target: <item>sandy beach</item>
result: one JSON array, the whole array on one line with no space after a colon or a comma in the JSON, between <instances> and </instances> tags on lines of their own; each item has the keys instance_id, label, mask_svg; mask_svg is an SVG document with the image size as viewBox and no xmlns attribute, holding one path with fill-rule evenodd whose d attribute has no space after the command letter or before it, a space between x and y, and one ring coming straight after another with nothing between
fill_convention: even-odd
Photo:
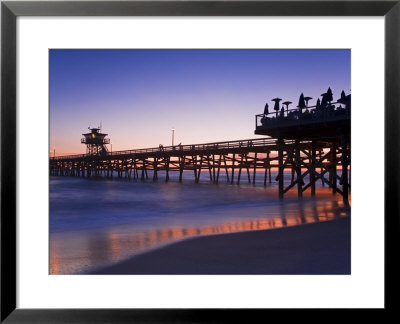
<instances>
[{"instance_id":1,"label":"sandy beach","mask_svg":"<svg viewBox=\"0 0 400 324\"><path fill-rule=\"evenodd\" d=\"M351 274L350 216L328 221L269 230L251 231L218 235L214 235L192 238L163 247L93 272L95 274L236 274Z\"/></svg>"}]
</instances>

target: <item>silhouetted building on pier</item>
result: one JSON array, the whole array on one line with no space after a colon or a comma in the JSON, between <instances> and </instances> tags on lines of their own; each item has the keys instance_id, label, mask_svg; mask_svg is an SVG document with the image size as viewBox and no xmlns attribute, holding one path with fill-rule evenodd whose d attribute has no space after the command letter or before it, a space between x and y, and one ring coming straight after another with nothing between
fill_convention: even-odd
<instances>
[{"instance_id":1,"label":"silhouetted building on pier","mask_svg":"<svg viewBox=\"0 0 400 324\"><path fill-rule=\"evenodd\" d=\"M330 138L333 136L340 136L344 134L350 135L351 96L352 95L346 95L342 90L342 97L336 102L331 102L327 105L323 105L319 102L314 106L308 106L308 100L313 98L307 97L307 105L304 98L300 97L298 108L288 109L288 105L292 102L284 102L286 109L283 114L281 108L277 107L273 109L280 109L281 113L278 115L274 113L256 115L256 127L255 134L262 135L267 135L275 138L294 139L317 139L321 140L325 137ZM276 99L271 100L276 102Z\"/></svg>"},{"instance_id":2,"label":"silhouetted building on pier","mask_svg":"<svg viewBox=\"0 0 400 324\"><path fill-rule=\"evenodd\" d=\"M110 139L104 137L108 136L108 134L100 133L101 127L96 128L92 128L88 127L88 128L91 132L90 133L82 134L85 137L81 139L81 143L86 145L87 148L86 153L88 155L106 155L108 151L106 145L110 143Z\"/></svg>"},{"instance_id":3,"label":"silhouetted building on pier","mask_svg":"<svg viewBox=\"0 0 400 324\"><path fill-rule=\"evenodd\" d=\"M322 100L318 99L315 106L308 106L308 102L313 98L301 94L297 108L293 109L287 109L291 102L285 101L286 111L282 105L281 114L272 113L256 115L256 125L255 134L268 136L276 138L278 147L278 162L279 174L277 179L279 183L279 195L281 199L287 191L296 186L300 197L304 191L311 187L311 194L315 195L315 182L319 180L331 187L333 191L341 194L347 203L350 186L349 176L350 168L351 104L351 95L347 95L342 91L340 99L333 103L333 92L329 87L327 92L322 94ZM283 174L286 168L292 169L292 181L285 187ZM275 102L274 109L278 112L280 97L270 100ZM323 147L317 155L317 147ZM309 177L308 184L304 181ZM329 178L324 178L327 173ZM304 143L309 143L308 147Z\"/></svg>"}]
</instances>

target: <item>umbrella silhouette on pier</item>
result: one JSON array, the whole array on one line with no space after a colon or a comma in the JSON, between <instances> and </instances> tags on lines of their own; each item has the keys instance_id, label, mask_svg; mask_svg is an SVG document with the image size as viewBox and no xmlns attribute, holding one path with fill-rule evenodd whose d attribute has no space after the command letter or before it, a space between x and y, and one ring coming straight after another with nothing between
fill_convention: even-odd
<instances>
[{"instance_id":1,"label":"umbrella silhouette on pier","mask_svg":"<svg viewBox=\"0 0 400 324\"><path fill-rule=\"evenodd\" d=\"M274 109L276 112L276 117L278 117L278 113L280 109L279 104L279 102L283 99L279 98L275 98L270 101L274 101L275 102Z\"/></svg>"},{"instance_id":2,"label":"umbrella silhouette on pier","mask_svg":"<svg viewBox=\"0 0 400 324\"><path fill-rule=\"evenodd\" d=\"M269 114L268 107L269 107L267 102L265 105L264 111L264 115L268 115Z\"/></svg>"},{"instance_id":3,"label":"umbrella silhouette on pier","mask_svg":"<svg viewBox=\"0 0 400 324\"><path fill-rule=\"evenodd\" d=\"M322 99L321 104L321 108L325 108L328 104L327 97L327 93L323 93L322 95L321 93Z\"/></svg>"},{"instance_id":4,"label":"umbrella silhouette on pier","mask_svg":"<svg viewBox=\"0 0 400 324\"><path fill-rule=\"evenodd\" d=\"M305 103L306 101L306 105L308 108L308 104L309 100L314 99L311 97L304 97Z\"/></svg>"},{"instance_id":5,"label":"umbrella silhouette on pier","mask_svg":"<svg viewBox=\"0 0 400 324\"><path fill-rule=\"evenodd\" d=\"M293 103L289 101L284 101L286 102L281 103L286 106L286 111L288 116L288 106Z\"/></svg>"},{"instance_id":6,"label":"umbrella silhouette on pier","mask_svg":"<svg viewBox=\"0 0 400 324\"><path fill-rule=\"evenodd\" d=\"M329 105L330 105L333 100L333 96L331 88L329 87L326 93L326 99Z\"/></svg>"},{"instance_id":7,"label":"umbrella silhouette on pier","mask_svg":"<svg viewBox=\"0 0 400 324\"><path fill-rule=\"evenodd\" d=\"M344 104L346 108L350 105L350 95L346 95L344 91L345 90L342 90L340 99L336 101L339 103Z\"/></svg>"},{"instance_id":8,"label":"umbrella silhouette on pier","mask_svg":"<svg viewBox=\"0 0 400 324\"><path fill-rule=\"evenodd\" d=\"M301 93L299 100L299 102L297 108L299 108L300 113L302 113L302 109L306 107L305 100L303 93Z\"/></svg>"}]
</instances>

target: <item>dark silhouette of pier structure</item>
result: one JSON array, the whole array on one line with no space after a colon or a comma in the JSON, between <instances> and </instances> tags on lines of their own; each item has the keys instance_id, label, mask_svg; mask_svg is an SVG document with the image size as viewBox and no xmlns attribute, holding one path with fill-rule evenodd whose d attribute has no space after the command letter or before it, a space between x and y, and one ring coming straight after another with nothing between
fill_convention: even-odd
<instances>
[{"instance_id":1,"label":"dark silhouette of pier structure","mask_svg":"<svg viewBox=\"0 0 400 324\"><path fill-rule=\"evenodd\" d=\"M315 185L318 180L332 188L332 192L341 194L345 202L348 202L350 186L350 157L351 149L350 145L351 135L351 95L347 95L342 91L340 99L333 103L333 93L329 87L327 92L321 95L323 100L318 99L315 106L307 106L312 97L304 97L303 92L300 96L298 106L294 109L289 109L290 102L284 102L286 109L279 107L280 98L275 98L274 112L268 113L268 104L265 108L264 113L256 116L255 134L269 136L276 139L278 158L277 168L278 166L279 197L283 199L284 193L297 186L298 196L302 196L303 192L310 188L311 195L315 195ZM285 188L284 177L284 171L289 168L292 172L292 180Z\"/></svg>"},{"instance_id":2,"label":"dark silhouette of pier structure","mask_svg":"<svg viewBox=\"0 0 400 324\"><path fill-rule=\"evenodd\" d=\"M342 92L341 98L334 103L330 88L322 96L322 102L318 98L316 106L308 106L308 102L313 98L301 94L298 106L293 109L288 108L291 102L283 102L284 106L280 107L281 98L275 98L274 112L269 112L267 103L263 113L255 116L255 134L269 136L261 138L188 145L161 146L152 148L109 152L104 144L109 144L109 139L105 138L107 134L100 133L100 128L94 128L82 138L81 142L87 145L87 154L53 157L49 160L51 176L105 177L132 180L159 180L160 171L163 171L164 181L170 181L170 172L177 172L182 183L183 172L192 171L194 183L199 183L202 173L212 183L219 184L221 172L227 175L224 180L231 184L239 184L243 181L255 184L257 171L263 170L264 186L273 181L278 181L279 198L283 198L285 193L295 188L300 198L306 190L310 190L313 197L316 193L316 182L320 181L331 188L333 193L339 193L347 204L350 190L350 125L351 97ZM291 171L291 181L285 184L284 175L285 171ZM277 177L272 180L271 169L279 171Z\"/></svg>"}]
</instances>

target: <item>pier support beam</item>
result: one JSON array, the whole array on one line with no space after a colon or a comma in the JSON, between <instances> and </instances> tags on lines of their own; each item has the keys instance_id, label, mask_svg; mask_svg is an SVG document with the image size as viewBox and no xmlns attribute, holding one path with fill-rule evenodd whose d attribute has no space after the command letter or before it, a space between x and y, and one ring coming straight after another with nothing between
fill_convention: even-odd
<instances>
[{"instance_id":1,"label":"pier support beam","mask_svg":"<svg viewBox=\"0 0 400 324\"><path fill-rule=\"evenodd\" d=\"M239 166L238 176L237 183L239 186L240 182L241 174L243 163L243 153L241 156L241 160Z\"/></svg>"},{"instance_id":2,"label":"pier support beam","mask_svg":"<svg viewBox=\"0 0 400 324\"><path fill-rule=\"evenodd\" d=\"M158 158L155 158L153 162L153 181L157 181L158 179Z\"/></svg>"},{"instance_id":3,"label":"pier support beam","mask_svg":"<svg viewBox=\"0 0 400 324\"><path fill-rule=\"evenodd\" d=\"M192 156L193 172L194 170L195 183L198 183L197 172L197 155L193 155L195 156Z\"/></svg>"},{"instance_id":4,"label":"pier support beam","mask_svg":"<svg viewBox=\"0 0 400 324\"><path fill-rule=\"evenodd\" d=\"M332 145L332 152L331 161L333 166L331 171L332 173L332 192L335 193L337 192L337 146L336 142L333 142Z\"/></svg>"},{"instance_id":5,"label":"pier support beam","mask_svg":"<svg viewBox=\"0 0 400 324\"><path fill-rule=\"evenodd\" d=\"M322 162L322 159L323 153L321 149L319 152L319 158ZM325 186L325 182L321 179L321 182L323 187ZM321 175L323 172L323 168L321 165L320 171Z\"/></svg>"},{"instance_id":6,"label":"pier support beam","mask_svg":"<svg viewBox=\"0 0 400 324\"><path fill-rule=\"evenodd\" d=\"M219 156L219 160L218 165L217 174L216 178L215 183L218 184L219 180L220 171L222 158L221 153Z\"/></svg>"},{"instance_id":7,"label":"pier support beam","mask_svg":"<svg viewBox=\"0 0 400 324\"><path fill-rule=\"evenodd\" d=\"M284 191L284 172L283 157L284 143L282 139L280 137L277 142L278 148L278 179L279 195L279 199L283 199Z\"/></svg>"},{"instance_id":8,"label":"pier support beam","mask_svg":"<svg viewBox=\"0 0 400 324\"><path fill-rule=\"evenodd\" d=\"M296 162L296 177L298 193L298 197L301 198L302 196L302 186L303 182L301 172L301 164L300 149L301 151L299 140L296 140L295 145L296 145L295 150L296 154L295 158Z\"/></svg>"},{"instance_id":9,"label":"pier support beam","mask_svg":"<svg viewBox=\"0 0 400 324\"><path fill-rule=\"evenodd\" d=\"M346 205L350 204L349 203L348 196L349 191L348 190L348 167L349 163L348 158L348 149L347 151L348 138L345 134L341 136L342 154L342 184L343 200Z\"/></svg>"},{"instance_id":10,"label":"pier support beam","mask_svg":"<svg viewBox=\"0 0 400 324\"><path fill-rule=\"evenodd\" d=\"M182 179L184 167L186 158L185 156L181 156L179 159L179 168L180 166L179 173L179 182L182 182Z\"/></svg>"},{"instance_id":11,"label":"pier support beam","mask_svg":"<svg viewBox=\"0 0 400 324\"><path fill-rule=\"evenodd\" d=\"M254 158L253 173L253 177L252 181L253 185L255 184L256 176L257 160L257 153L256 151Z\"/></svg>"},{"instance_id":12,"label":"pier support beam","mask_svg":"<svg viewBox=\"0 0 400 324\"><path fill-rule=\"evenodd\" d=\"M166 177L165 181L168 182L169 180L169 169L170 157L167 157L165 160L166 176Z\"/></svg>"},{"instance_id":13,"label":"pier support beam","mask_svg":"<svg viewBox=\"0 0 400 324\"><path fill-rule=\"evenodd\" d=\"M310 174L311 192L311 196L315 197L316 190L315 183L316 179L315 178L316 166L315 162L316 158L316 142L314 139L311 144L311 157L312 155L311 166L312 171Z\"/></svg>"},{"instance_id":14,"label":"pier support beam","mask_svg":"<svg viewBox=\"0 0 400 324\"><path fill-rule=\"evenodd\" d=\"M235 154L233 154L232 163L232 167L231 180L231 184L233 184L234 179L234 175L235 159Z\"/></svg>"}]
</instances>

